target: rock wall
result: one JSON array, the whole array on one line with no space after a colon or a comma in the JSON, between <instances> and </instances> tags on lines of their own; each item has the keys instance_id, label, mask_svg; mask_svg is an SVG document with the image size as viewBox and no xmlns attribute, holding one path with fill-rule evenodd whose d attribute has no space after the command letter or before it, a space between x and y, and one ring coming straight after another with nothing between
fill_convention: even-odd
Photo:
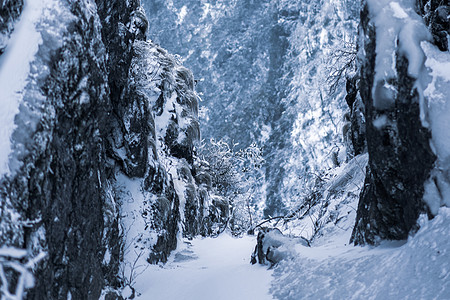
<instances>
[{"instance_id":1,"label":"rock wall","mask_svg":"<svg viewBox=\"0 0 450 300\"><path fill-rule=\"evenodd\" d=\"M16 128L11 138L13 150L9 157L11 172L0 178L0 244L24 248L34 255L44 250L48 255L36 270L36 285L26 296L30 299L97 299L102 295L109 299L120 298L120 289L132 283L126 280L127 247L143 247L147 262L165 261L171 250L175 249L178 235L192 236L203 232L210 205L207 175L196 161L194 143L200 137L198 119L198 97L194 91L194 80L191 72L180 65L175 58L153 43L146 41L147 20L138 0L59 1L49 0L37 28L42 40L38 51L31 64L28 83L22 92L24 96L15 120ZM22 1L3 1L12 7L21 7ZM1 7L2 19L5 6ZM134 231L139 236L130 236Z\"/></svg>"},{"instance_id":2,"label":"rock wall","mask_svg":"<svg viewBox=\"0 0 450 300\"><path fill-rule=\"evenodd\" d=\"M417 229L416 222L420 213L427 211L423 201L424 183L428 178L436 158L430 147L429 141L431 134L424 126L421 108L423 101L423 89L418 83L419 73L413 69L423 67L423 57L411 56L409 51L419 49L417 53L423 53L419 45L421 39L429 39L422 19L411 9L409 14L403 14L403 8L392 3L383 2L384 13L394 12L392 20L404 19L404 21L385 22L387 27L391 26L394 40L384 40L377 35L384 35L387 29L380 26L381 16L376 14L376 2L364 1L361 17L359 45L360 49L359 59L361 68L359 89L365 109L364 113L366 121L366 136L369 159L364 187L360 196L356 221L351 240L356 244L376 244L383 239L406 239L411 231ZM394 45L392 63L394 67L386 72L386 78L380 78L384 63L390 59L383 60L389 51L385 51L387 46L380 43ZM417 26L414 33L405 34L401 26ZM407 50L405 46L407 41L411 41Z\"/></svg>"}]
</instances>

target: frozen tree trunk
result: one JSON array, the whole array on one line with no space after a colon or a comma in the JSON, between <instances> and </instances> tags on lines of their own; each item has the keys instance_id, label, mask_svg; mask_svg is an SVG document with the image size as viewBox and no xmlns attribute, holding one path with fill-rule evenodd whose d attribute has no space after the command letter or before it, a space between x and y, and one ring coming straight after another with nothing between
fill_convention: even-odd
<instances>
[{"instance_id":1,"label":"frozen tree trunk","mask_svg":"<svg viewBox=\"0 0 450 300\"><path fill-rule=\"evenodd\" d=\"M355 227L350 241L356 244L376 244L382 239L395 240L406 239L410 231L417 229L416 222L420 213L424 211L424 204L422 200L424 189L424 183L428 178L434 162L435 157L429 146L430 132L422 124L420 119L419 92L415 84L417 80L408 74L409 61L396 47L395 54L395 77L389 79L387 83L395 90L392 94L392 104L384 107L374 103L372 87L375 83L376 43L376 27L370 17L368 5L363 1L363 8L361 13L360 36L359 44L364 55L361 62L361 70L360 93L365 106L366 134L369 157L369 163L366 172L366 180L360 196ZM380 127L380 116L384 122ZM393 44L397 41L385 41Z\"/></svg>"}]
</instances>

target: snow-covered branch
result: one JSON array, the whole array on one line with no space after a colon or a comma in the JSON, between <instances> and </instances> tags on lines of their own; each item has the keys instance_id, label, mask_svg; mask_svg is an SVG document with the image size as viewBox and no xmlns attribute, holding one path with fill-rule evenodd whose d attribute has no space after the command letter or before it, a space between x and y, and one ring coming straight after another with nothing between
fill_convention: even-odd
<instances>
[{"instance_id":1,"label":"snow-covered branch","mask_svg":"<svg viewBox=\"0 0 450 300\"><path fill-rule=\"evenodd\" d=\"M28 257L28 252L23 249L19 249L11 247L2 247L0 250L0 280L1 284L0 288L1 300L19 300L23 299L26 290L34 287L34 277L32 271L35 266L43 259L46 257L46 253L42 252L34 257Z\"/></svg>"}]
</instances>

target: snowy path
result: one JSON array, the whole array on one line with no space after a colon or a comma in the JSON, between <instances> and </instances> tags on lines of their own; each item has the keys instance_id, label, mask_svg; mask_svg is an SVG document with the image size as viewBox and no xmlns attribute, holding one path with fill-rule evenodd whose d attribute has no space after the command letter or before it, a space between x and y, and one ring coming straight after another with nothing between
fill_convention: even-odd
<instances>
[{"instance_id":1,"label":"snowy path","mask_svg":"<svg viewBox=\"0 0 450 300\"><path fill-rule=\"evenodd\" d=\"M272 271L268 271L266 267L250 264L250 255L256 244L256 237L235 238L224 234L217 238L195 239L180 246L171 256L168 263L163 266L151 266L137 278L136 289L142 295L137 299L166 300L249 300L267 300L272 299L268 292L270 285Z\"/></svg>"}]
</instances>

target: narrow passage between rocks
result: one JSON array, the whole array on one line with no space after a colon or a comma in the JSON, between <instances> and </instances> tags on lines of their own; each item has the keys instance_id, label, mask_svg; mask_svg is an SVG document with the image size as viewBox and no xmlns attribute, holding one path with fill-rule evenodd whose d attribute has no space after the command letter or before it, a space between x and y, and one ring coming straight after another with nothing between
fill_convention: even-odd
<instances>
[{"instance_id":1,"label":"narrow passage between rocks","mask_svg":"<svg viewBox=\"0 0 450 300\"><path fill-rule=\"evenodd\" d=\"M267 266L251 265L250 260L251 253L256 243L256 237L245 236L241 238L234 238L226 233L216 238L199 238L191 241L185 240L170 257L168 263L164 265L150 265L136 280L136 292L141 294L137 299L168 300L213 300L245 300L256 299L261 300L272 299L269 293L272 270L267 270Z\"/></svg>"}]
</instances>

